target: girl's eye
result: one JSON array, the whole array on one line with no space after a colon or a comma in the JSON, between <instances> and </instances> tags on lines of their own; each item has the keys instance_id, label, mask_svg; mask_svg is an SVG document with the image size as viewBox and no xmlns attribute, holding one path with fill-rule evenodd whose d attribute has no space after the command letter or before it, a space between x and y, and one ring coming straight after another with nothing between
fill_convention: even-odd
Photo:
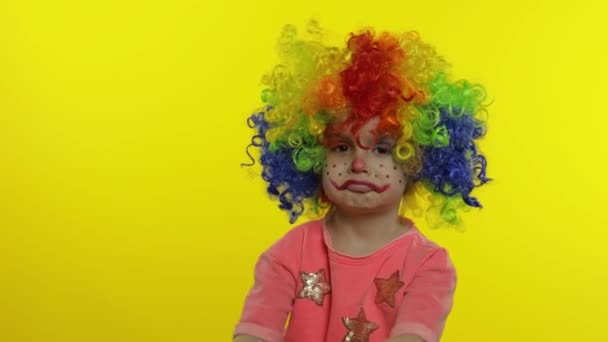
<instances>
[{"instance_id":1,"label":"girl's eye","mask_svg":"<svg viewBox=\"0 0 608 342\"><path fill-rule=\"evenodd\" d=\"M342 152L346 152L350 150L350 147L348 145L344 144L339 144L332 148L333 151Z\"/></svg>"},{"instance_id":2,"label":"girl's eye","mask_svg":"<svg viewBox=\"0 0 608 342\"><path fill-rule=\"evenodd\" d=\"M373 150L375 153L380 154L388 154L392 153L392 150L390 148L383 146L376 146Z\"/></svg>"}]
</instances>

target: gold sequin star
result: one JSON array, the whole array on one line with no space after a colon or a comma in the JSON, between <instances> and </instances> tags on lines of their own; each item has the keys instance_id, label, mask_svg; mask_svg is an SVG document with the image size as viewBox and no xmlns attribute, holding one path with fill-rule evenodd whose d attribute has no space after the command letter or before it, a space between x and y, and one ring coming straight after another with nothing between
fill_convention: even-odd
<instances>
[{"instance_id":1,"label":"gold sequin star","mask_svg":"<svg viewBox=\"0 0 608 342\"><path fill-rule=\"evenodd\" d=\"M405 284L399 280L399 271L395 271L388 279L375 278L374 282L377 288L375 303L379 304L383 302L387 303L391 307L395 307L395 295L400 288Z\"/></svg>"},{"instance_id":2,"label":"gold sequin star","mask_svg":"<svg viewBox=\"0 0 608 342\"><path fill-rule=\"evenodd\" d=\"M301 272L301 279L303 283L303 288L299 292L297 296L299 298L309 298L318 305L321 306L323 302L325 294L330 293L330 286L326 280L325 270L321 268L318 272L314 273Z\"/></svg>"},{"instance_id":3,"label":"gold sequin star","mask_svg":"<svg viewBox=\"0 0 608 342\"><path fill-rule=\"evenodd\" d=\"M363 308L361 308L357 317L356 318L342 317L343 322L345 326L349 331L344 338L343 342L369 342L369 336L372 332L378 328L378 324L368 321L365 315Z\"/></svg>"}]
</instances>

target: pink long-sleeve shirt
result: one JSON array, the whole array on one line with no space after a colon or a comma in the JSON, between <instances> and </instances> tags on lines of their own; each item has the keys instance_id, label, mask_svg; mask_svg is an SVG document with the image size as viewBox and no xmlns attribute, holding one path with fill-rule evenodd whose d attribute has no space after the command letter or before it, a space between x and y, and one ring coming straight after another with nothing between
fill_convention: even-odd
<instances>
[{"instance_id":1,"label":"pink long-sleeve shirt","mask_svg":"<svg viewBox=\"0 0 608 342\"><path fill-rule=\"evenodd\" d=\"M334 250L323 220L316 220L295 227L260 256L255 269L255 282L246 298L242 316L233 335L251 335L268 342L335 342L342 341L381 342L391 337L409 334L418 335L428 342L436 342L440 340L447 317L452 307L457 276L446 250L428 239L412 224L407 232L369 255L361 257L354 257L342 254Z\"/></svg>"}]
</instances>

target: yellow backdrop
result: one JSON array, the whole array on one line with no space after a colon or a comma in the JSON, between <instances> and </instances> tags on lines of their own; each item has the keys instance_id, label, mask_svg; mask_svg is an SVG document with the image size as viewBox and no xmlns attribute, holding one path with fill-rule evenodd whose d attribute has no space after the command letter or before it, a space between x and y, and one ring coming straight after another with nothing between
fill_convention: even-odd
<instances>
[{"instance_id":1,"label":"yellow backdrop","mask_svg":"<svg viewBox=\"0 0 608 342\"><path fill-rule=\"evenodd\" d=\"M259 104L260 76L274 64L274 43L283 24L292 23L302 27L311 16L340 36L366 25L393 30L416 30L454 65L454 76L485 84L494 102L490 108L489 132L481 147L489 160L488 175L496 180L475 192L485 208L467 215L467 232L433 231L420 224L427 236L448 248L460 276L454 307L442 341L607 341L607 222L605 204L607 164L606 141L606 11L599 1L584 0L560 4L550 1L391 1L346 2L329 4L319 0L301 2L169 1L47 1L5 0L0 2L0 342L41 341L230 341L258 255L289 228L286 217L264 194L264 186L252 170L241 168L250 134L244 120Z\"/></svg>"}]
</instances>

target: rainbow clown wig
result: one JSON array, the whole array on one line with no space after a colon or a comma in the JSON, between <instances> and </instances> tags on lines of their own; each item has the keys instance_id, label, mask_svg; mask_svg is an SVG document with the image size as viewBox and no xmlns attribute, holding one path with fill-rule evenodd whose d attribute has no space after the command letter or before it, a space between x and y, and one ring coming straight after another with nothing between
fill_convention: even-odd
<instances>
[{"instance_id":1,"label":"rainbow clown wig","mask_svg":"<svg viewBox=\"0 0 608 342\"><path fill-rule=\"evenodd\" d=\"M249 117L248 125L256 131L246 152L254 163L250 148L258 148L263 180L268 183L267 192L279 201L279 208L288 212L291 224L305 211L318 216L331 207L324 195L320 185L320 176L325 160L324 135L330 130L350 129L354 136L362 125L372 117L380 117L377 133L393 137L397 141L393 157L405 167L410 184L403 197L400 215L404 214L408 202L412 202L415 209L420 210L420 206L407 198L426 198L429 202L425 216L433 215L431 209L435 209L436 223L459 223L458 210L482 206L471 194L472 190L490 180L486 176L486 158L479 152L475 140L485 135L485 91L482 86L462 80L454 82L450 80L447 63L431 46L423 42L416 32L375 34L371 29L349 35L345 47L324 45L321 32L312 21L306 39L299 38L295 26L285 26L278 42L280 62L262 81L265 87L261 93L263 108Z\"/></svg>"}]
</instances>

